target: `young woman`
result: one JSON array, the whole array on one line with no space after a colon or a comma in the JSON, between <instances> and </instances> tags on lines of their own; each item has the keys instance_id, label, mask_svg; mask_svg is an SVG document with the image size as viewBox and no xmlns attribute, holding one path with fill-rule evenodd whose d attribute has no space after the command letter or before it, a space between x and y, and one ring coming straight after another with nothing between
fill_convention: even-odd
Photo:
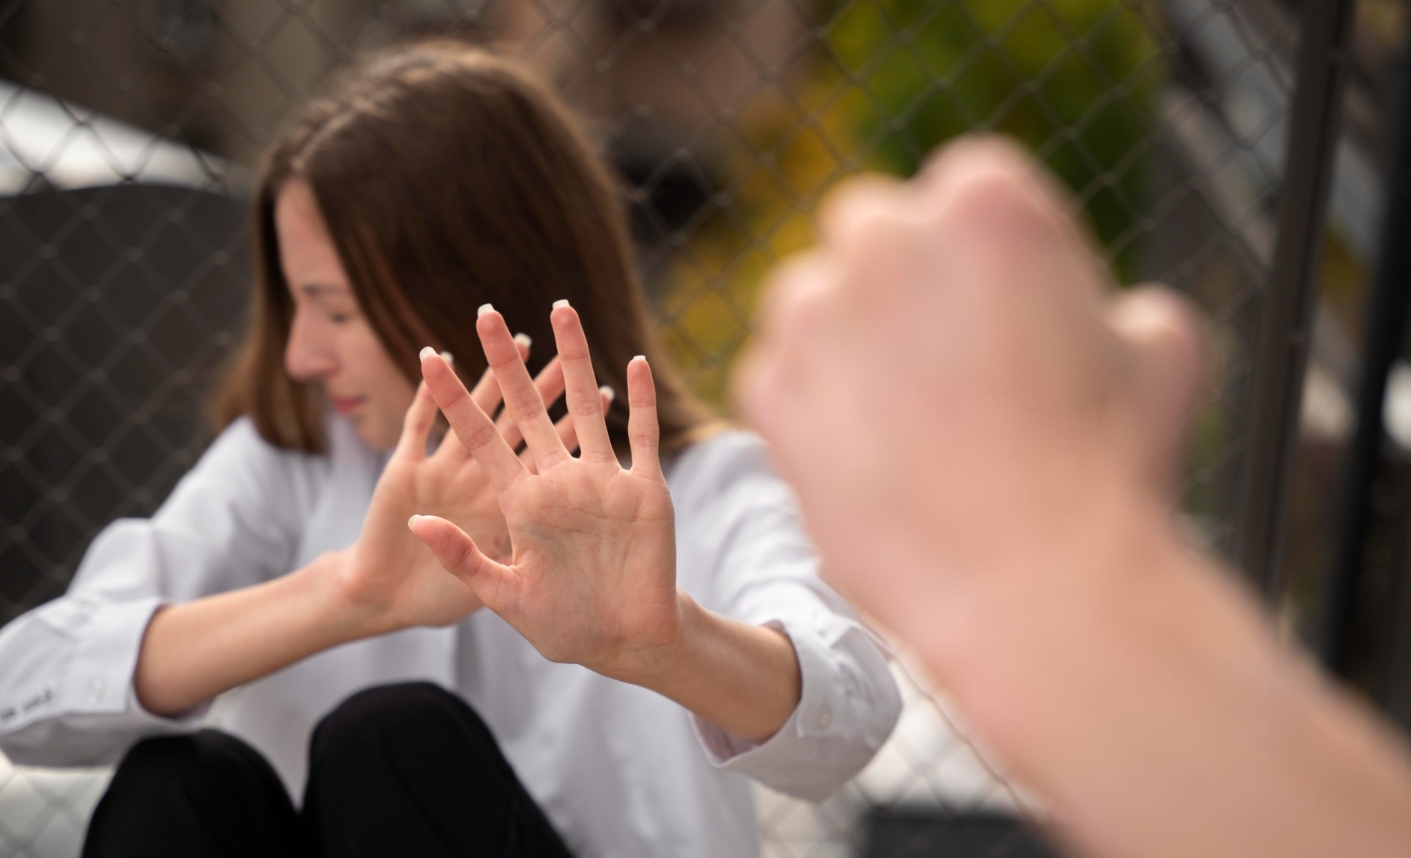
<instances>
[{"instance_id":1,"label":"young woman","mask_svg":"<svg viewBox=\"0 0 1411 858\"><path fill-rule=\"evenodd\" d=\"M0 629L0 747L17 762L56 765L121 762L90 826L85 855L416 855L743 856L760 850L748 779L816 800L855 775L887 737L900 701L881 654L847 606L823 585L789 491L771 472L758 439L714 426L671 372L653 336L632 271L623 211L606 174L555 100L506 62L457 44L429 43L399 50L365 65L297 123L267 159L255 206L257 284L247 340L216 401L223 432L152 519L116 521L93 542L67 594ZM553 425L545 410L566 388L569 417ZM439 401L456 431L433 440ZM467 394L450 368L479 383Z\"/></svg>"}]
</instances>

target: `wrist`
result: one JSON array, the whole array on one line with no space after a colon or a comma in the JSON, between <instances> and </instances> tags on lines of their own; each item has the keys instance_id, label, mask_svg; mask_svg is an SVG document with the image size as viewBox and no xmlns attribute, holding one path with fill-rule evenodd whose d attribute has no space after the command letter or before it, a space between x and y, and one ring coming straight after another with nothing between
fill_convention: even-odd
<instances>
[{"instance_id":1,"label":"wrist","mask_svg":"<svg viewBox=\"0 0 1411 858\"><path fill-rule=\"evenodd\" d=\"M309 578L309 594L320 623L339 644L395 631L398 626L384 607L369 599L357 583L362 580L355 568L355 548L326 552L299 571Z\"/></svg>"},{"instance_id":2,"label":"wrist","mask_svg":"<svg viewBox=\"0 0 1411 858\"><path fill-rule=\"evenodd\" d=\"M1151 630L1130 620L1185 596L1175 594L1194 557L1177 530L1172 512L1153 496L1110 505L1099 515L1091 516L1091 527L1074 527L1063 537L1034 542L1034 551L1020 551L971 575L953 589L948 614L957 614L954 634L937 629L937 636L920 649L930 664L961 681L991 673L973 662L974 652L987 651L1002 659L1037 655L1012 645L1014 640L1035 641L1038 648L1090 645L1091 634L1073 634L1080 628L1106 636L1144 635Z\"/></svg>"},{"instance_id":3,"label":"wrist","mask_svg":"<svg viewBox=\"0 0 1411 858\"><path fill-rule=\"evenodd\" d=\"M1291 660L1267 626L1258 606L1225 572L1197 555L1179 536L1172 516L1155 503L1149 511L1134 503L1125 514L1114 514L1109 538L1094 542L1089 549L1046 558L1024 575L996 575L971 589L961 610L968 613L965 636L949 639L950 649L923 649L922 655L978 731L1003 758L1026 770L1016 772L1056 798L1062 787L1045 782L1051 772L1066 771L1096 776L1097 761L1082 759L1080 750L1094 734L1113 747L1124 746L1135 756L1138 748L1174 739L1191 725L1168 724L1165 736L1140 733L1144 720L1132 717L1129 707L1176 713L1195 720L1199 711L1276 693L1290 677Z\"/></svg>"},{"instance_id":4,"label":"wrist","mask_svg":"<svg viewBox=\"0 0 1411 858\"><path fill-rule=\"evenodd\" d=\"M1328 854L1360 837L1373 840L1393 822L1406 831L1406 801L1397 806L1350 786L1395 769L1385 763L1405 752L1336 695L1277 636L1262 608L1232 575L1184 545L1169 514L1150 515L1134 508L1132 516L1114 520L1111 540L1070 567L1054 562L1027 592L998 584L975 596L970 655L923 653L975 730L1018 777L1044 797L1082 851L1108 855L1139 854L1155 829L1168 833L1161 843L1186 855L1243 855L1261 851L1261 845L1238 837L1257 830L1283 832L1277 854ZM1133 790L1130 786L1154 770L1184 790ZM1343 819L1337 826L1301 821ZM1371 854L1376 850L1353 847L1351 854Z\"/></svg>"},{"instance_id":5,"label":"wrist","mask_svg":"<svg viewBox=\"0 0 1411 858\"><path fill-rule=\"evenodd\" d=\"M792 643L785 633L771 628L750 625L712 612L678 590L679 627L676 635L664 643L637 651L607 676L647 688L676 702L705 721L747 741L762 742L773 736L795 710L802 692L801 668Z\"/></svg>"},{"instance_id":6,"label":"wrist","mask_svg":"<svg viewBox=\"0 0 1411 858\"><path fill-rule=\"evenodd\" d=\"M671 633L649 643L624 646L608 661L600 665L586 665L598 673L616 680L657 690L668 684L671 677L679 676L683 670L688 670L692 655L698 647L706 612L688 595L677 587L675 608L676 616Z\"/></svg>"}]
</instances>

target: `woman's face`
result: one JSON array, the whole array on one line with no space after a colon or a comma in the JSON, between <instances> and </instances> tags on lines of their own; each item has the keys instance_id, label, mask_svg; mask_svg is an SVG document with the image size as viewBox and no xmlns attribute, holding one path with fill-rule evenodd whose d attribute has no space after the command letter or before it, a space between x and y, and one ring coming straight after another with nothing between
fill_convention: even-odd
<instances>
[{"instance_id":1,"label":"woman's face","mask_svg":"<svg viewBox=\"0 0 1411 858\"><path fill-rule=\"evenodd\" d=\"M348 418L365 444L376 450L388 450L396 445L404 416L414 397L414 387L395 365L360 308L320 212L311 187L298 177L286 182L276 199L274 216L282 269L294 302L294 319L285 352L285 365L289 375L299 381L323 384L332 407Z\"/></svg>"}]
</instances>

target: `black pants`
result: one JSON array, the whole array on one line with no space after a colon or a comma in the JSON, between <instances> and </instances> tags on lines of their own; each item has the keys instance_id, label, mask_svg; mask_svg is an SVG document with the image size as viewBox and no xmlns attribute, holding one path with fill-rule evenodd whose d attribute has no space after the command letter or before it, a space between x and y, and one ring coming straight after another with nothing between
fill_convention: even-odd
<instances>
[{"instance_id":1,"label":"black pants","mask_svg":"<svg viewBox=\"0 0 1411 858\"><path fill-rule=\"evenodd\" d=\"M302 811L296 811L279 778L264 757L241 740L217 731L142 740L127 753L90 822L83 858L126 856L204 858L323 856L570 856L560 837L517 779L487 727L463 700L428 682L370 688L351 697L320 722L311 740L308 782Z\"/></svg>"}]
</instances>

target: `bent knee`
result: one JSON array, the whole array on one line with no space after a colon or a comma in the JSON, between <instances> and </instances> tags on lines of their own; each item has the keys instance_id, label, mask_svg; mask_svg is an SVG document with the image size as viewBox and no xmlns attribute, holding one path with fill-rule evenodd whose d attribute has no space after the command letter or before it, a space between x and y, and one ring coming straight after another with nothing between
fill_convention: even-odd
<instances>
[{"instance_id":1,"label":"bent knee","mask_svg":"<svg viewBox=\"0 0 1411 858\"><path fill-rule=\"evenodd\" d=\"M391 735L404 736L468 717L475 723L483 727L478 718L466 703L454 694L430 682L410 682L373 687L357 692L342 702L319 723L313 735L311 750L317 757Z\"/></svg>"},{"instance_id":2,"label":"bent knee","mask_svg":"<svg viewBox=\"0 0 1411 858\"><path fill-rule=\"evenodd\" d=\"M494 735L466 701L431 682L412 682L374 687L355 693L329 713L316 727L310 745L310 770L327 774L335 770L348 774L378 767L372 760L380 759L383 766L394 769L427 770L454 763L459 767L508 769Z\"/></svg>"},{"instance_id":3,"label":"bent knee","mask_svg":"<svg viewBox=\"0 0 1411 858\"><path fill-rule=\"evenodd\" d=\"M244 770L254 766L265 766L263 758L250 746L234 736L215 730L206 729L192 734L147 737L130 748L119 765L118 772L131 775L158 776L166 780L188 780L207 777L213 773L228 770Z\"/></svg>"},{"instance_id":4,"label":"bent knee","mask_svg":"<svg viewBox=\"0 0 1411 858\"><path fill-rule=\"evenodd\" d=\"M203 730L195 734L149 737L131 747L117 768L105 794L104 803L129 814L135 807L147 815L166 813L173 808L190 806L192 802L245 800L260 803L268 796L284 796L284 789L272 767L258 752L238 738L213 730Z\"/></svg>"}]
</instances>

